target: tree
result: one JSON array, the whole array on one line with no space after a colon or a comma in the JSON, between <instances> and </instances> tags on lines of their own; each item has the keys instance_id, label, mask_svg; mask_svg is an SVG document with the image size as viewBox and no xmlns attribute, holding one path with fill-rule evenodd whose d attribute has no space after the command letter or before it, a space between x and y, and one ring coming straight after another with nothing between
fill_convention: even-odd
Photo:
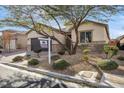
<instances>
[{"instance_id":1,"label":"tree","mask_svg":"<svg viewBox=\"0 0 124 93\"><path fill-rule=\"evenodd\" d=\"M118 13L121 10L121 6L99 6L95 5L89 6L90 5L77 6L73 6L67 5L69 6L8 6L4 7L6 8L10 11L11 15L11 18L4 20L5 23L7 20L7 25L9 22L12 26L12 22L16 25L25 27L29 29L31 29L42 35L46 37L49 37L54 40L58 42L64 49L68 51L69 54L75 54L76 52L79 41L78 33L78 29L81 24L82 23L87 19L97 20L102 21L108 21L112 15L114 15ZM65 45L60 42L53 34L51 35L50 35L46 33L41 25L42 25L42 23L46 24L50 26L54 26L50 23L53 22L58 26L59 30L60 33L65 36L65 38L69 39L71 43L71 47L70 49ZM75 34L76 38L75 42L73 42L71 38L67 35L67 33L62 30L62 25L65 25L64 24L68 25L67 24L71 25L71 29L74 29ZM40 26L40 29L37 29L37 25ZM49 30L53 31L52 29Z\"/></svg>"}]
</instances>

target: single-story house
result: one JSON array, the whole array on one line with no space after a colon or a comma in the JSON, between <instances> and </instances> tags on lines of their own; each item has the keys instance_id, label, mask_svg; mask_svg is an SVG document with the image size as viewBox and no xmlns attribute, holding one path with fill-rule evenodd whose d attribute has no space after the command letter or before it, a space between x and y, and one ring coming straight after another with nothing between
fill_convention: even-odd
<instances>
[{"instance_id":1,"label":"single-story house","mask_svg":"<svg viewBox=\"0 0 124 93\"><path fill-rule=\"evenodd\" d=\"M92 45L94 44L98 45L96 44L103 44L108 43L110 39L108 25L104 23L93 21L87 20L80 24L78 31L79 30L78 34L79 36L79 45L86 44ZM45 48L45 47L48 48L47 42L48 41L41 38L46 38L42 35L41 35L34 31L31 30L26 33L27 37L28 41L27 39L28 51L29 51L33 50L31 48L33 45L33 41L35 41L34 46L35 44L36 46L36 40L35 42L36 39L40 41L37 41L37 43L39 42L41 46ZM57 37L60 41L61 42L64 44L66 44L66 40L64 36L62 34L58 33L59 31L58 29L42 24L42 26L45 32L49 33L47 34L52 34ZM71 38L74 43L76 40L76 38L75 34L74 29L71 25L72 24L66 24L65 28L63 30L62 28L63 32L63 33L67 33ZM53 40L51 41L52 51L57 52L62 48L60 46L59 43ZM50 32L49 29L51 29L55 32L54 33Z\"/></svg>"},{"instance_id":2,"label":"single-story house","mask_svg":"<svg viewBox=\"0 0 124 93\"><path fill-rule=\"evenodd\" d=\"M0 31L2 32L2 35L3 47L5 51L8 50L24 49L28 48L27 47L27 37L25 33L27 32L22 31L24 32L20 31L9 30Z\"/></svg>"},{"instance_id":3,"label":"single-story house","mask_svg":"<svg viewBox=\"0 0 124 93\"><path fill-rule=\"evenodd\" d=\"M103 23L94 21L87 20L82 23L81 24L79 27L78 32L79 30L78 34L79 38L79 45L82 44L91 44L98 43L96 44L101 43L108 43L110 39L109 33L108 24ZM75 34L73 26L72 28L71 25L66 25L66 29L67 27L68 29L71 33L71 37L74 43L76 41L76 37Z\"/></svg>"}]
</instances>

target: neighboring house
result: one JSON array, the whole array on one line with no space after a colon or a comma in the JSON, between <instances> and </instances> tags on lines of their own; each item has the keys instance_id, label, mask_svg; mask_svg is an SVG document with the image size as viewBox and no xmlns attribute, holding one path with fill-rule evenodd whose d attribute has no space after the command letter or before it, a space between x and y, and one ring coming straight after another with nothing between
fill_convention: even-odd
<instances>
[{"instance_id":1,"label":"neighboring house","mask_svg":"<svg viewBox=\"0 0 124 93\"><path fill-rule=\"evenodd\" d=\"M11 50L22 49L26 49L27 47L27 35L26 37L25 32L10 30L5 30L1 32L3 33L2 34L3 48L4 48L6 52L7 49L7 51Z\"/></svg>"},{"instance_id":2,"label":"neighboring house","mask_svg":"<svg viewBox=\"0 0 124 93\"><path fill-rule=\"evenodd\" d=\"M124 44L124 35L120 36L115 39L117 40L121 43L119 44Z\"/></svg>"},{"instance_id":3,"label":"neighboring house","mask_svg":"<svg viewBox=\"0 0 124 93\"><path fill-rule=\"evenodd\" d=\"M114 45L119 46L120 45L119 40L115 39L111 39L109 42L110 45Z\"/></svg>"},{"instance_id":4,"label":"neighboring house","mask_svg":"<svg viewBox=\"0 0 124 93\"><path fill-rule=\"evenodd\" d=\"M124 50L124 35L122 35L120 36L115 39L118 43L118 46L120 50Z\"/></svg>"},{"instance_id":5,"label":"neighboring house","mask_svg":"<svg viewBox=\"0 0 124 93\"><path fill-rule=\"evenodd\" d=\"M80 25L78 31L79 29L79 34L78 32L79 38L79 45L86 44L90 44L88 45L94 44L99 45L97 44L102 44L102 45L109 42L110 39L109 34L108 26L107 24L94 21L85 20L87 21L84 22ZM40 44L42 48L46 48L44 47L43 46L49 47L46 45L48 44L47 41L46 41L41 38L45 38L45 37L41 35L34 31L31 30L26 33L27 35L28 41L27 43L29 52L31 49L32 51L31 47L33 44L32 40L33 41L34 39L35 43L34 43L36 46L36 41L35 41L36 39L40 41L37 41L40 43L39 46ZM66 44L66 40L64 36L62 34L58 33L59 31L58 29L42 24L42 27L45 27L43 28L42 29L49 34L54 34L54 36L56 36L60 41L61 42L64 44ZM72 39L73 42L77 41L76 40L75 31L74 33L73 27L70 26L72 25L66 25L64 29L62 29L63 31L63 33L67 33ZM56 41L52 40L51 43L53 53L54 52L58 52L61 48L60 46ZM54 33L53 33L49 31L50 29L54 31Z\"/></svg>"}]
</instances>

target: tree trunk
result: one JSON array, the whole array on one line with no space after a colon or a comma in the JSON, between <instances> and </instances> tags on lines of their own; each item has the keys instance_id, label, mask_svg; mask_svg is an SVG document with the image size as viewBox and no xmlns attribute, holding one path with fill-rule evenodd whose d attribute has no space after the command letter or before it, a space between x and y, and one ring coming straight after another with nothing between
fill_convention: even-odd
<instances>
[{"instance_id":1,"label":"tree trunk","mask_svg":"<svg viewBox=\"0 0 124 93\"><path fill-rule=\"evenodd\" d=\"M70 49L66 47L67 46L63 44L56 38L51 38L54 40L58 42L61 46L63 48L67 51L70 56L72 54Z\"/></svg>"},{"instance_id":2,"label":"tree trunk","mask_svg":"<svg viewBox=\"0 0 124 93\"><path fill-rule=\"evenodd\" d=\"M91 65L97 70L98 74L97 76L100 81L101 81L101 80L103 77L103 72L98 66L96 63L88 61L89 64Z\"/></svg>"},{"instance_id":3,"label":"tree trunk","mask_svg":"<svg viewBox=\"0 0 124 93\"><path fill-rule=\"evenodd\" d=\"M72 52L70 53L75 54L76 54L79 41L78 31L78 27L75 28L76 41L74 47L72 48Z\"/></svg>"}]
</instances>

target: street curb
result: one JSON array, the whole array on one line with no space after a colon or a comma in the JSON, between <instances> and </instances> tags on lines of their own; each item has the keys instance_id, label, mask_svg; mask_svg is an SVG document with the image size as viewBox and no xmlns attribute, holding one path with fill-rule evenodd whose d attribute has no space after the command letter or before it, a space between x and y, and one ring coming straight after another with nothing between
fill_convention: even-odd
<instances>
[{"instance_id":1,"label":"street curb","mask_svg":"<svg viewBox=\"0 0 124 93\"><path fill-rule=\"evenodd\" d=\"M42 74L47 76L52 77L63 80L70 82L72 82L80 84L84 84L88 86L92 87L96 88L94 87L103 88L111 88L109 87L113 88L110 86L106 85L97 83L97 82L92 81L84 79L80 79L73 76L66 75L57 73L42 69L33 68L31 67L21 66L11 63L0 63L2 64L13 67L28 71L37 73L38 74Z\"/></svg>"}]
</instances>

